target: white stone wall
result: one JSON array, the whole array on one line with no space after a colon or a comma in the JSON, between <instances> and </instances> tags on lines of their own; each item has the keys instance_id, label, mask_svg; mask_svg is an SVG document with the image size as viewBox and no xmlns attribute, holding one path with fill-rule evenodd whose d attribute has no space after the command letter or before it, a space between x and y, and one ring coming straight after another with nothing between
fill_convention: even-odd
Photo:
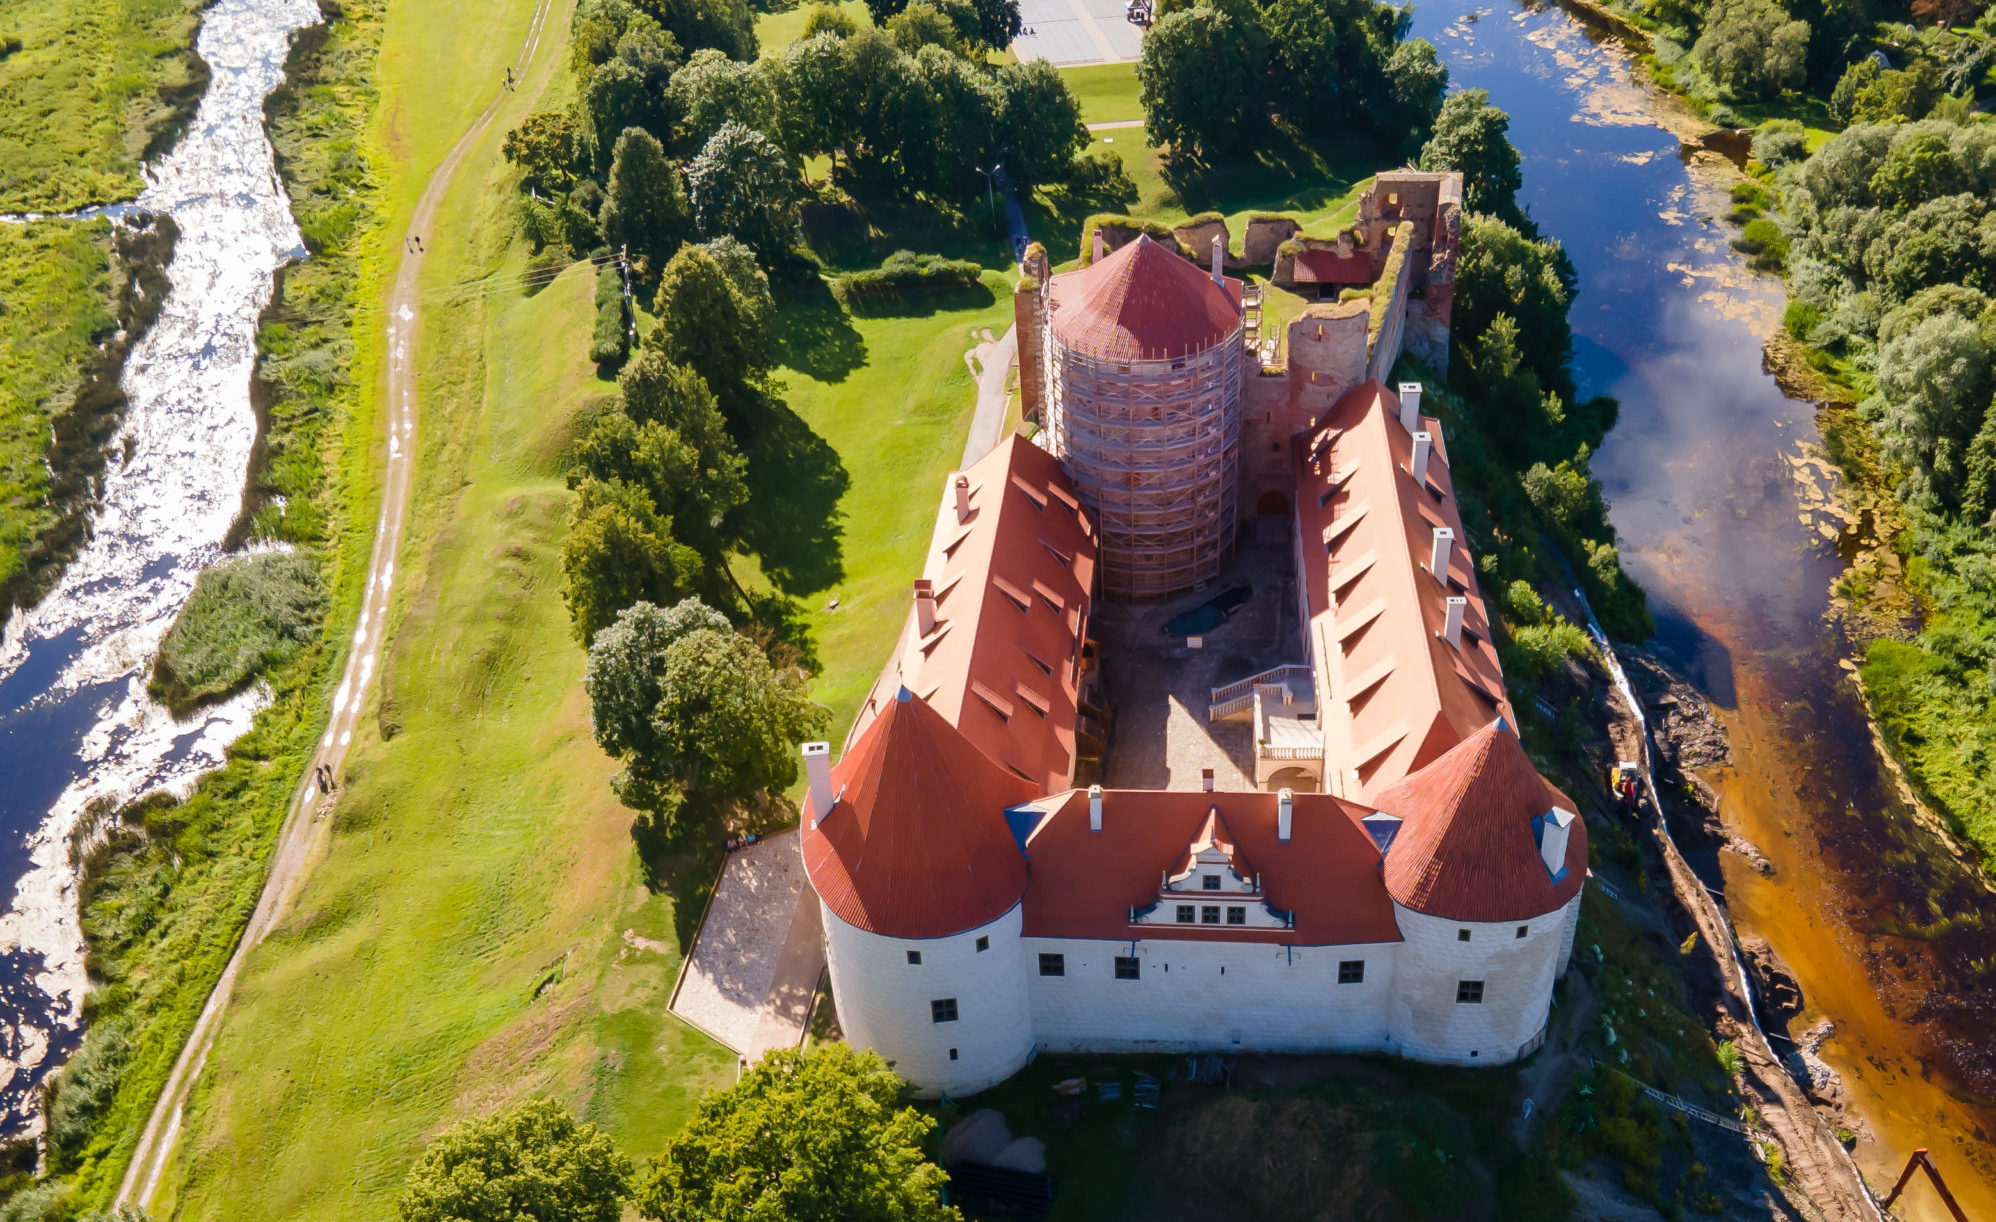
<instances>
[{"instance_id":1,"label":"white stone wall","mask_svg":"<svg viewBox=\"0 0 1996 1222\"><path fill-rule=\"evenodd\" d=\"M1115 957L1132 954L1132 942L1028 937L1025 946L1033 1030L1041 1047L1051 1051L1288 1051L1393 1050L1388 1021L1398 949L1396 943L1290 949L1259 942L1136 940L1140 980L1115 979ZM1362 984L1338 984L1339 961L1363 959L1366 965ZM1064 976L1039 976L1038 955L1043 952L1064 955Z\"/></svg>"},{"instance_id":2,"label":"white stone wall","mask_svg":"<svg viewBox=\"0 0 1996 1222\"><path fill-rule=\"evenodd\" d=\"M828 964L839 1020L851 1045L875 1049L926 1097L967 1094L1001 1082L1025 1064L1033 1045L1019 905L989 924L945 938L908 940L883 937L845 923L821 904ZM933 1022L931 1001L954 997L959 1015L954 1022ZM920 965L907 963L909 950L922 954ZM989 938L989 950L975 950L979 937Z\"/></svg>"},{"instance_id":3,"label":"white stone wall","mask_svg":"<svg viewBox=\"0 0 1996 1222\"><path fill-rule=\"evenodd\" d=\"M1570 963L1572 951L1576 939L1580 910L1580 896L1576 895L1573 901L1566 907L1555 974L1555 980L1564 976Z\"/></svg>"},{"instance_id":4,"label":"white stone wall","mask_svg":"<svg viewBox=\"0 0 1996 1222\"><path fill-rule=\"evenodd\" d=\"M1544 1026L1549 1012L1552 987L1566 947L1570 946L1569 913L1577 910L1578 896L1559 910L1530 921L1490 924L1456 921L1420 914L1395 904L1395 915L1403 936L1389 1020L1403 1055L1417 1059L1460 1064L1502 1063L1515 1059ZM1459 982L1480 979L1484 985L1481 1003L1457 1002ZM1460 941L1461 930L1469 930L1470 940ZM1523 939L1516 935L1521 925L1528 931Z\"/></svg>"}]
</instances>

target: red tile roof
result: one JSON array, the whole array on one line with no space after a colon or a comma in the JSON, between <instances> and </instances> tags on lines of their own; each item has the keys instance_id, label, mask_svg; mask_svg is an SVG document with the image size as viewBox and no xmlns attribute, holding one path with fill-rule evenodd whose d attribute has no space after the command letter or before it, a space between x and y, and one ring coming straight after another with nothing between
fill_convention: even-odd
<instances>
[{"instance_id":1,"label":"red tile roof","mask_svg":"<svg viewBox=\"0 0 1996 1222\"><path fill-rule=\"evenodd\" d=\"M1242 328L1242 281L1225 275L1220 285L1194 264L1144 235L1090 266L1052 278L1050 285L1051 331L1066 347L1097 359L1120 362L1172 359L1212 346Z\"/></svg>"},{"instance_id":2,"label":"red tile roof","mask_svg":"<svg viewBox=\"0 0 1996 1222\"><path fill-rule=\"evenodd\" d=\"M1509 725L1493 720L1422 770L1381 791L1376 800L1379 808L1404 820L1385 858L1384 888L1404 907L1435 916L1464 921L1504 922L1534 919L1559 909L1581 889L1589 855L1584 820L1573 819L1564 860L1566 873L1556 884L1542 861L1532 827L1532 817L1546 814L1555 806L1577 813L1577 804L1539 775Z\"/></svg>"},{"instance_id":3,"label":"red tile roof","mask_svg":"<svg viewBox=\"0 0 1996 1222\"><path fill-rule=\"evenodd\" d=\"M1513 716L1455 500L1439 421L1423 416L1421 426L1435 436L1424 489L1410 475L1412 436L1398 423L1399 397L1372 381L1347 393L1294 442L1301 573L1310 615L1311 651L1319 673L1319 718L1324 731L1327 790L1367 802L1379 789L1415 771L1497 716ZM1436 526L1455 532L1445 583L1427 570ZM1451 647L1442 637L1448 596L1460 594L1468 599L1460 645Z\"/></svg>"},{"instance_id":4,"label":"red tile roof","mask_svg":"<svg viewBox=\"0 0 1996 1222\"><path fill-rule=\"evenodd\" d=\"M1102 832L1090 831L1088 792L1075 789L1037 804L1051 812L1030 835L1026 847L1031 884L1025 899L1024 932L1029 936L1105 939L1182 939L1324 945L1398 941L1400 936L1380 871L1380 853L1359 820L1371 811L1325 794L1295 794L1290 842L1277 840L1278 794L1254 791L1217 793L1125 790L1104 791ZM1158 900L1163 874L1181 865L1189 844L1202 837L1215 811L1237 855L1258 871L1270 905L1294 913L1294 928L1178 926L1166 920L1131 925L1129 912Z\"/></svg>"},{"instance_id":5,"label":"red tile roof","mask_svg":"<svg viewBox=\"0 0 1996 1222\"><path fill-rule=\"evenodd\" d=\"M1299 252L1294 259L1294 279L1300 283L1321 283L1341 285L1364 285L1373 283L1375 278L1370 257L1361 251L1349 256L1340 256L1334 249L1309 249Z\"/></svg>"},{"instance_id":6,"label":"red tile roof","mask_svg":"<svg viewBox=\"0 0 1996 1222\"><path fill-rule=\"evenodd\" d=\"M802 852L809 877L820 898L842 921L880 935L901 938L938 938L989 923L1017 904L1027 884L1026 865L1003 809L1037 797L1039 786L1012 775L987 758L934 709L910 692L889 702L832 770L834 805L815 828L808 798L802 829Z\"/></svg>"},{"instance_id":7,"label":"red tile roof","mask_svg":"<svg viewBox=\"0 0 1996 1222\"><path fill-rule=\"evenodd\" d=\"M1015 434L963 473L969 484L969 516L958 522L952 476L946 484L923 574L937 593L937 630L920 640L912 607L899 644L863 707L847 743L853 743L903 685L917 693L998 765L1035 783L1041 793L1066 789L1074 778L1082 643L1087 632L1096 561L1094 525L1076 499L1057 459Z\"/></svg>"}]
</instances>

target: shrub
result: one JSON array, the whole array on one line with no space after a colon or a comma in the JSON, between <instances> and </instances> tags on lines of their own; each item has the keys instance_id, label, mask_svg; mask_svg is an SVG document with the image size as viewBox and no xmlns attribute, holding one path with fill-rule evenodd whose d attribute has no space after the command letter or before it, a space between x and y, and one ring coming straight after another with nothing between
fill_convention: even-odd
<instances>
[{"instance_id":1,"label":"shrub","mask_svg":"<svg viewBox=\"0 0 1996 1222\"><path fill-rule=\"evenodd\" d=\"M981 286L982 266L969 260L948 259L938 255L918 255L904 249L892 255L877 269L846 273L835 278L832 284L833 295L841 304L852 307L932 293L965 290Z\"/></svg>"},{"instance_id":2,"label":"shrub","mask_svg":"<svg viewBox=\"0 0 1996 1222\"><path fill-rule=\"evenodd\" d=\"M1792 119L1775 119L1762 124L1753 137L1751 149L1753 158L1770 169L1803 159L1807 154L1805 130L1800 122Z\"/></svg>"},{"instance_id":3,"label":"shrub","mask_svg":"<svg viewBox=\"0 0 1996 1222\"><path fill-rule=\"evenodd\" d=\"M1116 201L1134 199L1137 189L1120 156L1112 150L1102 147L1092 147L1073 157L1066 187L1073 194L1104 201Z\"/></svg>"},{"instance_id":4,"label":"shrub","mask_svg":"<svg viewBox=\"0 0 1996 1222\"><path fill-rule=\"evenodd\" d=\"M596 290L596 318L589 355L591 360L605 369L620 366L628 355L629 331L629 316L619 269L612 263L600 268Z\"/></svg>"},{"instance_id":5,"label":"shrub","mask_svg":"<svg viewBox=\"0 0 1996 1222\"><path fill-rule=\"evenodd\" d=\"M289 551L263 553L214 565L199 574L193 593L161 643L149 689L177 715L241 690L266 671L281 666L317 636L326 601L315 566L305 554Z\"/></svg>"},{"instance_id":6,"label":"shrub","mask_svg":"<svg viewBox=\"0 0 1996 1222\"><path fill-rule=\"evenodd\" d=\"M1728 1040L1718 1043L1716 1050L1716 1058L1721 1068L1729 1078L1735 1078L1741 1073L1743 1065L1743 1056L1734 1041Z\"/></svg>"},{"instance_id":7,"label":"shrub","mask_svg":"<svg viewBox=\"0 0 1996 1222\"><path fill-rule=\"evenodd\" d=\"M1585 654L1590 639L1581 629L1562 619L1556 619L1549 623L1528 625L1519 629L1504 652L1503 665L1506 673L1514 679L1538 683L1551 676L1566 658Z\"/></svg>"}]
</instances>

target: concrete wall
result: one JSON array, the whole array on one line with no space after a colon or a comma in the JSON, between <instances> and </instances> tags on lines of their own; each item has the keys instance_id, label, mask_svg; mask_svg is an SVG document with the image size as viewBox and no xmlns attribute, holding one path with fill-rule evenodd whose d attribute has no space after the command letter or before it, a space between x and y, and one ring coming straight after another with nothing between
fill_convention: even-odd
<instances>
[{"instance_id":1,"label":"concrete wall","mask_svg":"<svg viewBox=\"0 0 1996 1222\"><path fill-rule=\"evenodd\" d=\"M1132 943L1052 938L1026 938L1033 1029L1041 1048L1052 1051L1117 1051L1242 1050L1279 1051L1392 1050L1395 1046L1388 1022L1398 947L1392 943L1357 946L1288 948L1257 942L1135 940L1140 980L1115 979L1115 957L1132 954ZM1038 953L1062 953L1066 972L1059 977L1038 976ZM1339 985L1338 972L1341 960L1365 960L1363 983Z\"/></svg>"},{"instance_id":2,"label":"concrete wall","mask_svg":"<svg viewBox=\"0 0 1996 1222\"><path fill-rule=\"evenodd\" d=\"M1508 1062L1529 1049L1548 1018L1552 988L1568 939L1569 909L1577 911L1578 895L1559 911L1528 921L1488 924L1457 921L1424 915L1395 904L1395 914L1404 939L1395 980L1391 1023L1405 1056L1444 1063L1481 1064ZM1481 1003L1458 1003L1458 984L1466 980L1484 981ZM1461 930L1469 930L1470 941L1460 941Z\"/></svg>"},{"instance_id":3,"label":"concrete wall","mask_svg":"<svg viewBox=\"0 0 1996 1222\"><path fill-rule=\"evenodd\" d=\"M1018 905L994 922L947 938L906 940L878 936L845 923L821 904L828 964L839 1020L850 1044L879 1051L924 1096L968 1094L1000 1082L1025 1064L1033 1045L1025 962L1021 945L1021 909ZM959 1017L953 1022L933 1022L931 1001L955 997ZM919 966L906 961L910 950L922 954ZM990 939L987 951L975 950L978 937Z\"/></svg>"}]
</instances>

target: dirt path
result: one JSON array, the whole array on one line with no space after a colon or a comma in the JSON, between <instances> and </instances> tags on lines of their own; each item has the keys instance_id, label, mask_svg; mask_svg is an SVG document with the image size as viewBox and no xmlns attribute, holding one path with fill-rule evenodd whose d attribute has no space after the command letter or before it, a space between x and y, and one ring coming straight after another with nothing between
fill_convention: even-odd
<instances>
[{"instance_id":1,"label":"dirt path","mask_svg":"<svg viewBox=\"0 0 1996 1222\"><path fill-rule=\"evenodd\" d=\"M387 463L378 521L351 652L333 700L332 714L319 750L293 798L257 905L178 1057L130 1160L114 1205L146 1205L155 1192L178 1135L187 1096L199 1076L247 952L265 937L296 891L327 804L312 776L322 764L338 776L365 705L366 690L380 664L391 593L413 479L417 409L415 359L418 330L420 258L403 258L388 302L389 326ZM432 174L410 218L407 234L426 234L465 154L498 113L508 95L501 91L475 119ZM539 0L512 74L520 79L535 59L554 0Z\"/></svg>"}]
</instances>

